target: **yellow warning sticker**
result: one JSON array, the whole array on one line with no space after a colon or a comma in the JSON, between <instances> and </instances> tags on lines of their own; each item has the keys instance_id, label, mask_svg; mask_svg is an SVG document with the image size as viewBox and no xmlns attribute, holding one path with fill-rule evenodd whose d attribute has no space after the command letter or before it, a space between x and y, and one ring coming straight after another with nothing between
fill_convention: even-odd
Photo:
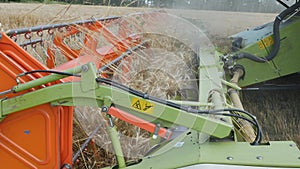
<instances>
[{"instance_id":1,"label":"yellow warning sticker","mask_svg":"<svg viewBox=\"0 0 300 169\"><path fill-rule=\"evenodd\" d=\"M274 44L274 40L272 36L269 36L263 39L258 42L258 45L260 49L264 49Z\"/></svg>"},{"instance_id":2,"label":"yellow warning sticker","mask_svg":"<svg viewBox=\"0 0 300 169\"><path fill-rule=\"evenodd\" d=\"M131 107L135 108L134 109L144 113L152 114L153 113L154 105L150 102L146 100L141 99L133 97L131 103Z\"/></svg>"}]
</instances>

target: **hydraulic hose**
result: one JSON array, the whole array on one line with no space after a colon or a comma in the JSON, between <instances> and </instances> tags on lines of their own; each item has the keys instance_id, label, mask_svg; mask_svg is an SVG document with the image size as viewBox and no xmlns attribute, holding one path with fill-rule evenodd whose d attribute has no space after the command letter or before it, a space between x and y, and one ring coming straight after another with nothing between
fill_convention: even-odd
<instances>
[{"instance_id":1,"label":"hydraulic hose","mask_svg":"<svg viewBox=\"0 0 300 169\"><path fill-rule=\"evenodd\" d=\"M274 46L272 50L269 55L264 58L261 58L249 53L243 53L245 52L239 53L236 57L237 59L246 58L252 60L256 62L261 62L261 63L269 61L275 58L280 48L280 31L279 33L280 25L281 21L286 17L294 12L299 8L300 8L300 0L290 7L286 9L278 15L276 17L273 26L274 44Z\"/></svg>"},{"instance_id":2,"label":"hydraulic hose","mask_svg":"<svg viewBox=\"0 0 300 169\"><path fill-rule=\"evenodd\" d=\"M103 83L117 88L144 99L146 99L162 104L194 114L210 114L220 116L224 116L233 117L245 120L252 124L252 125L256 127L257 131L256 137L255 138L251 145L258 145L261 143L262 139L262 134L260 126L258 122L255 117L250 113L246 111L241 109L231 108L220 109L212 110L199 110L186 106L182 106L182 105L171 102L154 97L150 96L149 95L136 90L130 88L124 85L109 79L99 77L95 80L99 83ZM224 111L237 112L239 112L246 115L247 116L242 116L237 114L233 114L223 113Z\"/></svg>"}]
</instances>

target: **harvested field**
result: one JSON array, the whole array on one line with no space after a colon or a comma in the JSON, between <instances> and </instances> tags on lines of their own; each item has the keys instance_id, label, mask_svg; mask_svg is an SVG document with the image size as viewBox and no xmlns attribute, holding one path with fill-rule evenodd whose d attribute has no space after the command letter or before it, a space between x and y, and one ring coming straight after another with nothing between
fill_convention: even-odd
<instances>
[{"instance_id":1,"label":"harvested field","mask_svg":"<svg viewBox=\"0 0 300 169\"><path fill-rule=\"evenodd\" d=\"M257 116L257 118L263 128L267 140L291 140L295 141L300 145L300 132L299 90L279 90L277 91L242 91L241 96L245 109ZM98 18L107 16L124 15L130 14L136 12L151 11L157 9L145 8L124 8L78 5L42 4L26 4L4 3L0 5L0 22L2 25L1 30L6 31L10 29L65 22L70 22L79 20L88 19L93 17ZM211 11L178 10L165 9L166 12L172 14L182 17L190 21L203 30L217 48L226 50L228 44L226 37L244 30L273 21L276 14L248 13ZM102 167L111 164L115 164L116 160L111 152L111 147L109 138L100 134L107 135L106 131L103 128L95 138L94 143L101 142L104 146L98 147L91 143L85 151L86 156L79 158L78 168L93 168ZM141 130L136 131L137 129L127 124L114 120L123 131L121 139L125 144L125 150L130 160L135 160L135 157L143 155L149 147L147 140L150 135L148 132ZM76 152L79 147L87 138L87 133L92 132L94 126L85 121L88 126L84 126L74 119L74 142L73 147ZM295 75L282 79L274 80L267 83L280 84L288 82L295 84L299 84L299 76ZM94 119L100 118L97 123L103 122L104 127L106 125L100 114L98 109L83 107L77 107L76 111L98 112L98 116L93 116ZM158 96L161 92L157 91L153 88L149 88L158 97L164 97L169 94L174 97L174 91L169 92L168 89L165 89L166 94ZM170 85L173 90L181 87L172 84L160 83L156 86L163 85L165 86ZM136 81L130 81L127 85L137 86ZM138 88L142 91L146 90L140 87L145 84L141 83ZM131 158L131 154L136 154L137 156ZM136 78L144 81L141 77ZM128 136L135 139L128 139ZM78 116L83 114L77 113ZM174 84L182 84L180 82Z\"/></svg>"},{"instance_id":2,"label":"harvested field","mask_svg":"<svg viewBox=\"0 0 300 169\"><path fill-rule=\"evenodd\" d=\"M2 28L5 30L27 26L33 26L41 24L46 24L75 21L95 17L100 17L122 15L128 14L136 12L152 11L158 9L152 8L144 8L114 7L91 6L83 5L71 5L49 4L32 4L0 3L0 21L2 24ZM246 13L232 12L210 11L186 10L159 9L174 15L192 20L198 23L197 26L201 27L208 34L221 37L225 37L258 25L273 21L276 14L264 13Z\"/></svg>"}]
</instances>

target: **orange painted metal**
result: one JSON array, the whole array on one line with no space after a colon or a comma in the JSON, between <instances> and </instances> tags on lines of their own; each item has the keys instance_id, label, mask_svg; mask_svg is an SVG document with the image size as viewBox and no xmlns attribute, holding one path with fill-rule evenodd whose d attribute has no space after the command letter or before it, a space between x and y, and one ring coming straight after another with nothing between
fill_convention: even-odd
<instances>
[{"instance_id":1,"label":"orange painted metal","mask_svg":"<svg viewBox=\"0 0 300 169\"><path fill-rule=\"evenodd\" d=\"M114 107L110 107L108 112L107 113L122 120L127 122L128 123L146 130L152 133L154 133L156 129L156 125L145 120L141 119L126 112L121 110ZM172 134L172 132L164 128L158 128L158 136L163 137L161 138L169 139Z\"/></svg>"},{"instance_id":2,"label":"orange painted metal","mask_svg":"<svg viewBox=\"0 0 300 169\"><path fill-rule=\"evenodd\" d=\"M48 104L44 104L36 107L15 113L10 115L1 122L0 125L1 132L0 133L0 147L1 165L5 168L19 168L19 166L27 166L24 168L59 168L60 165L58 160L59 158L60 145L59 136L60 132L58 126L59 128L59 113L57 108L52 107ZM6 156L8 158L1 158Z\"/></svg>"},{"instance_id":3,"label":"orange painted metal","mask_svg":"<svg viewBox=\"0 0 300 169\"><path fill-rule=\"evenodd\" d=\"M72 138L73 108L59 106L53 107L48 104L45 104L8 115L0 124L0 162L2 167L9 168L59 168L64 164L68 164L72 165ZM38 61L17 44L10 38L3 33L0 42L0 79L2 83L0 87L0 91L7 90L16 85L16 77L21 73L34 70L45 70L49 69ZM112 45L96 49L95 41L91 40L86 44L89 48L88 53L79 57L79 52L75 52L64 45L62 39L56 38L55 45L60 45L61 49L65 51L64 55L67 56L70 61L60 66L55 68L55 70L64 70L90 62L94 62L98 68L117 57L130 46L124 43L130 42L134 38L131 37L120 40L106 29L102 32ZM34 73L19 78L20 82L23 83L43 77L48 74L38 73ZM2 96L9 98L37 89L32 89L18 93L10 93ZM59 82L74 81L75 79L67 78ZM54 61L48 58L48 62L54 66ZM147 129L153 132L154 128L150 125ZM129 45L134 45L140 41L134 39L134 42ZM93 56L90 51L98 53ZM52 84L48 84L38 88L45 87ZM49 57L54 59L53 54ZM52 52L49 48L47 52ZM99 22L97 26L101 26ZM160 133L160 135L165 135Z\"/></svg>"},{"instance_id":4,"label":"orange painted metal","mask_svg":"<svg viewBox=\"0 0 300 169\"><path fill-rule=\"evenodd\" d=\"M52 106L49 104L45 104L8 115L4 120L0 122L0 164L1 168L59 168L64 164L72 165L72 139L73 107ZM55 51L49 47L47 50L48 57L46 67L28 53L5 34L0 32L2 36L0 38L0 91L7 90L16 85L16 77L21 73L34 70L45 70L49 69L60 70L64 70L90 62L95 63L96 67L99 68L119 56L128 49L141 43L138 36L128 36L131 32L126 28L132 26L128 22L124 21L120 27L119 34L115 35L106 28L109 22L104 23L96 21L91 24L76 25L68 26L62 35L54 35L53 43L69 61L55 68ZM91 34L87 34L84 39L84 47L80 49L73 49L64 43L64 39L69 37L85 29L93 33L99 33L111 44L97 49L98 43L96 38ZM151 132L156 131L156 125L136 117L118 109L112 107L108 113L127 122ZM30 75L19 77L20 82L23 83L43 77L48 74L39 73L35 73ZM158 128L158 135L164 138L168 138L172 135L166 128ZM18 93L10 93L2 96L2 98L9 98L29 92L38 88ZM59 81L55 83L78 80L73 78L65 78L64 81ZM54 83L37 87L39 88L46 87ZM139 25L132 25L137 27L138 30ZM128 71L125 67L123 71Z\"/></svg>"},{"instance_id":5,"label":"orange painted metal","mask_svg":"<svg viewBox=\"0 0 300 169\"><path fill-rule=\"evenodd\" d=\"M8 115L4 120L0 122L0 160L1 168L11 168L15 169L22 168L43 168L47 169L52 168L60 168L60 166L66 163L71 164L72 159L72 127L73 107L62 107L60 106L54 107L49 104L45 104ZM35 70L43 70L48 69L14 42L5 34L2 33L0 41L0 79L1 83L0 87L0 91L6 90L16 85L16 76L24 72ZM46 74L37 73L26 76L20 77L21 83L36 79L44 76ZM34 89L17 93L10 93L2 96L2 99L8 98L29 92Z\"/></svg>"},{"instance_id":6,"label":"orange painted metal","mask_svg":"<svg viewBox=\"0 0 300 169\"><path fill-rule=\"evenodd\" d=\"M54 35L53 43L54 47L52 46L47 49L48 58L47 59L47 68L55 68L55 51L50 48L55 48L59 49L64 56L68 61L74 60L80 56L87 54L90 56L96 56L101 58L97 64L103 65L108 62L114 59L131 47L136 45L141 42L135 38L137 37L127 37L123 38L117 36L109 30L106 26L110 24L107 20L104 24L99 21L95 21L94 23L87 23L80 25L71 25L66 28L66 33L62 34L58 34ZM68 38L79 33L85 33L84 41L84 45L79 49L73 49L64 43L64 39ZM110 43L110 45L97 49L99 36L103 36L106 41ZM127 30L122 29L118 32L123 32ZM100 35L96 35L97 33Z\"/></svg>"}]
</instances>

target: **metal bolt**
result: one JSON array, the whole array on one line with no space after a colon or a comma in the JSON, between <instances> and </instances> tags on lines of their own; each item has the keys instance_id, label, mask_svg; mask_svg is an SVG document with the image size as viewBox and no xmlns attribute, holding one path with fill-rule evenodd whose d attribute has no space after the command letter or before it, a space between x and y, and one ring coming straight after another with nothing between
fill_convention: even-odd
<instances>
[{"instance_id":1,"label":"metal bolt","mask_svg":"<svg viewBox=\"0 0 300 169\"><path fill-rule=\"evenodd\" d=\"M62 164L64 165L60 168L65 169L72 169L71 165L67 164Z\"/></svg>"},{"instance_id":2,"label":"metal bolt","mask_svg":"<svg viewBox=\"0 0 300 169\"><path fill-rule=\"evenodd\" d=\"M153 139L157 139L159 130L160 128L160 123L156 124L155 130L153 136L152 137Z\"/></svg>"},{"instance_id":3,"label":"metal bolt","mask_svg":"<svg viewBox=\"0 0 300 169\"><path fill-rule=\"evenodd\" d=\"M261 156L257 156L256 159L258 160L262 160L264 158Z\"/></svg>"},{"instance_id":4,"label":"metal bolt","mask_svg":"<svg viewBox=\"0 0 300 169\"><path fill-rule=\"evenodd\" d=\"M30 130L24 130L24 134L29 135L30 134Z\"/></svg>"},{"instance_id":5,"label":"metal bolt","mask_svg":"<svg viewBox=\"0 0 300 169\"><path fill-rule=\"evenodd\" d=\"M229 160L233 160L233 157L230 156L225 159Z\"/></svg>"},{"instance_id":6,"label":"metal bolt","mask_svg":"<svg viewBox=\"0 0 300 169\"><path fill-rule=\"evenodd\" d=\"M298 160L300 160L300 157L298 157Z\"/></svg>"},{"instance_id":7,"label":"metal bolt","mask_svg":"<svg viewBox=\"0 0 300 169\"><path fill-rule=\"evenodd\" d=\"M106 113L107 111L108 113L108 107L106 106L102 106L101 111Z\"/></svg>"},{"instance_id":8,"label":"metal bolt","mask_svg":"<svg viewBox=\"0 0 300 169\"><path fill-rule=\"evenodd\" d=\"M87 72L89 69L87 65L82 65L82 67L81 67L83 72Z\"/></svg>"},{"instance_id":9,"label":"metal bolt","mask_svg":"<svg viewBox=\"0 0 300 169\"><path fill-rule=\"evenodd\" d=\"M291 147L295 147L297 145L293 144L288 145Z\"/></svg>"}]
</instances>

